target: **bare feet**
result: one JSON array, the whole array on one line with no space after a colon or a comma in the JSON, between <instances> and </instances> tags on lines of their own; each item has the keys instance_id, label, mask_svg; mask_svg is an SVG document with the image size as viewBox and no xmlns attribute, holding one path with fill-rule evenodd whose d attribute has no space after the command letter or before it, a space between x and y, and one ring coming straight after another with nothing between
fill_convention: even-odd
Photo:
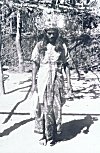
<instances>
[{"instance_id":1,"label":"bare feet","mask_svg":"<svg viewBox=\"0 0 100 153\"><path fill-rule=\"evenodd\" d=\"M51 140L48 142L49 146L53 146L58 142L54 140L53 140Z\"/></svg>"},{"instance_id":2,"label":"bare feet","mask_svg":"<svg viewBox=\"0 0 100 153\"><path fill-rule=\"evenodd\" d=\"M43 138L39 140L39 144L46 146L47 144L47 139L45 138Z\"/></svg>"}]
</instances>

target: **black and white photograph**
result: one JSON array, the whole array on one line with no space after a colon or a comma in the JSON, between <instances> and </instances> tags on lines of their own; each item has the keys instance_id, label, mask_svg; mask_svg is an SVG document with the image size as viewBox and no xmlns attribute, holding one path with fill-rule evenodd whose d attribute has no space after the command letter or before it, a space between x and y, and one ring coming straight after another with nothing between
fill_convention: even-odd
<instances>
[{"instance_id":1,"label":"black and white photograph","mask_svg":"<svg viewBox=\"0 0 100 153\"><path fill-rule=\"evenodd\" d=\"M0 153L77 153L100 153L100 76L100 0L0 0Z\"/></svg>"}]
</instances>

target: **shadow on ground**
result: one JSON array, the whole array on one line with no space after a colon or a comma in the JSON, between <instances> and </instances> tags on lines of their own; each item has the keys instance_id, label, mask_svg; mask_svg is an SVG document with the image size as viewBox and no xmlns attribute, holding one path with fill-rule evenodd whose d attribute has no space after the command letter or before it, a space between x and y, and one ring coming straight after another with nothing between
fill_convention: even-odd
<instances>
[{"instance_id":1,"label":"shadow on ground","mask_svg":"<svg viewBox=\"0 0 100 153\"><path fill-rule=\"evenodd\" d=\"M25 98L19 102L14 106L9 114L3 123L3 124L8 122L11 117L16 109L17 109L17 107L27 99L29 94L31 90L31 87L30 87L26 95L25 94Z\"/></svg>"},{"instance_id":2,"label":"shadow on ground","mask_svg":"<svg viewBox=\"0 0 100 153\"><path fill-rule=\"evenodd\" d=\"M25 89L32 86L30 85L27 86L18 88L11 91L5 93L5 94L9 94L17 91L23 89Z\"/></svg>"},{"instance_id":3,"label":"shadow on ground","mask_svg":"<svg viewBox=\"0 0 100 153\"><path fill-rule=\"evenodd\" d=\"M57 137L57 142L66 141L70 140L75 137L83 131L83 133L88 134L90 126L95 123L93 122L98 120L97 118L93 118L89 115L88 115L83 119L77 120L73 120L69 122L62 124L61 130L62 128L62 133L58 135L60 136ZM8 135L17 129L21 127L21 126L26 124L34 120L34 118L30 118L25 120L18 122L20 123L16 123L3 131L3 132L0 133L0 137L8 136ZM83 129L86 128L85 130Z\"/></svg>"},{"instance_id":4,"label":"shadow on ground","mask_svg":"<svg viewBox=\"0 0 100 153\"><path fill-rule=\"evenodd\" d=\"M0 132L0 137L3 137L8 135L12 132L17 129L21 126L29 122L34 120L34 118L29 118L31 119L24 120L18 123L16 123L10 127L6 129L1 133Z\"/></svg>"},{"instance_id":5,"label":"shadow on ground","mask_svg":"<svg viewBox=\"0 0 100 153\"><path fill-rule=\"evenodd\" d=\"M88 134L90 126L95 123L93 122L99 120L97 118L93 118L89 115L88 115L83 119L77 120L73 120L69 122L62 124L61 130L62 128L62 133L58 135L58 136L57 140L60 141L66 141L71 139L75 137L82 132L85 134Z\"/></svg>"},{"instance_id":6,"label":"shadow on ground","mask_svg":"<svg viewBox=\"0 0 100 153\"><path fill-rule=\"evenodd\" d=\"M78 89L73 91L75 96L73 97L76 98L80 99L86 97L88 95L91 99L95 99L100 98L100 94L99 89L100 91L100 86L98 84L94 83L92 84L87 87L83 87L82 89ZM83 83L86 84L88 84L88 82ZM81 93L81 95L77 95L80 94ZM89 81L90 83L90 80Z\"/></svg>"}]
</instances>

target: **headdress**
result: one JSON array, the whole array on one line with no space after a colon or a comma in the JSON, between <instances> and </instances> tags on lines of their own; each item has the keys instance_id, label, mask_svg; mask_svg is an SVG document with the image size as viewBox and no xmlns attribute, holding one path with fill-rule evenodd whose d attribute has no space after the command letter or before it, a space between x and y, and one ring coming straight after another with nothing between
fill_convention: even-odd
<instances>
[{"instance_id":1,"label":"headdress","mask_svg":"<svg viewBox=\"0 0 100 153\"><path fill-rule=\"evenodd\" d=\"M61 29L65 27L65 20L64 15L59 13L60 12L54 12L54 9L52 9L46 8L48 9L44 9L40 18L39 15L36 19L36 25L39 30L43 29L52 28L60 28Z\"/></svg>"}]
</instances>

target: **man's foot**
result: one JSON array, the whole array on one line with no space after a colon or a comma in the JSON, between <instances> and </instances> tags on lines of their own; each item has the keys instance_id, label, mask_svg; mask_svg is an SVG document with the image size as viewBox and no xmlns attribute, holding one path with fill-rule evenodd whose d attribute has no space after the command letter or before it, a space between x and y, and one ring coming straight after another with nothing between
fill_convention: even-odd
<instances>
[{"instance_id":1,"label":"man's foot","mask_svg":"<svg viewBox=\"0 0 100 153\"><path fill-rule=\"evenodd\" d=\"M49 144L51 145L49 146L54 146L57 142L58 141L52 140L51 140Z\"/></svg>"},{"instance_id":2,"label":"man's foot","mask_svg":"<svg viewBox=\"0 0 100 153\"><path fill-rule=\"evenodd\" d=\"M39 144L46 146L47 144L47 139L45 138L43 138L39 140Z\"/></svg>"}]
</instances>

